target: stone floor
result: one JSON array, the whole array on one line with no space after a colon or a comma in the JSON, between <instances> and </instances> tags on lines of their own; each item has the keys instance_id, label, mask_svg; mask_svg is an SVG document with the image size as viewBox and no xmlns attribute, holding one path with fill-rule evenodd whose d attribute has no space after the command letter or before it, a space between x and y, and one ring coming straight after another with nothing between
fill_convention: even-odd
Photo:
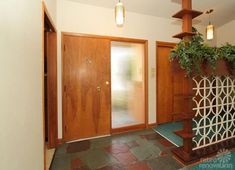
<instances>
[{"instance_id":1,"label":"stone floor","mask_svg":"<svg viewBox=\"0 0 235 170\"><path fill-rule=\"evenodd\" d=\"M51 170L91 170L95 169L102 170L158 170L174 170L182 168L182 167L173 157L170 150L175 146L150 129L146 130L134 132L115 135L108 137L78 142L67 144L62 145L57 149L51 166Z\"/></svg>"},{"instance_id":2,"label":"stone floor","mask_svg":"<svg viewBox=\"0 0 235 170\"><path fill-rule=\"evenodd\" d=\"M54 153L55 153L55 149L48 149L48 144L46 144L46 170L48 170L50 168L51 162L52 162Z\"/></svg>"}]
</instances>

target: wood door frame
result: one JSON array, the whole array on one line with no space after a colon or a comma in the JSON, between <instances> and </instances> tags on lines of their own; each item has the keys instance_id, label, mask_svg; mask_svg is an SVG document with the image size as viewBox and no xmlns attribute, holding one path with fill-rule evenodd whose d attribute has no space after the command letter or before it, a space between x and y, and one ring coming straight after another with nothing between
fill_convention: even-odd
<instances>
[{"instance_id":1,"label":"wood door frame","mask_svg":"<svg viewBox=\"0 0 235 170\"><path fill-rule=\"evenodd\" d=\"M158 47L168 47L173 48L175 47L177 43L170 42L156 41L156 125L159 125L158 120L158 76L159 78L158 73L159 75L158 66L158 61L157 63L158 59Z\"/></svg>"},{"instance_id":2,"label":"wood door frame","mask_svg":"<svg viewBox=\"0 0 235 170\"><path fill-rule=\"evenodd\" d=\"M61 32L61 68L62 89L61 87L62 93L62 130L63 134L62 137L62 141L65 142L64 139L64 130L65 132L64 125L64 111L63 107L64 99L64 89L63 91L64 85L63 76L64 52L64 41L63 37L67 35L70 36L80 37L93 38L106 39L110 40L110 49L111 47L111 41L121 42L138 43L142 43L144 46L144 55L145 53L144 60L144 94L145 101L144 103L145 117L145 121L143 124L130 126L124 127L122 128L112 129L112 116L111 111L113 110L110 110L110 134L118 133L123 132L135 130L143 129L148 127L148 40L139 39L131 38L120 37L108 36L96 35L79 33L65 32ZM111 83L111 74L110 74L110 85ZM111 99L110 101L110 107L111 105ZM111 66L110 65L110 69L111 69ZM112 109L112 107L109 108Z\"/></svg>"},{"instance_id":3,"label":"wood door frame","mask_svg":"<svg viewBox=\"0 0 235 170\"><path fill-rule=\"evenodd\" d=\"M44 1L42 1L42 118L44 119L42 119L43 141L43 154L44 166L44 170L46 170L46 151L45 134L45 100L45 93L44 76L44 66L45 68L44 61L45 52L44 49L45 49L44 44L45 46L44 40L45 36L44 32L44 28L45 24L44 23L46 19L49 24L51 29L51 30L57 34L57 31L55 26L46 6ZM56 131L58 132L58 124L56 124ZM56 135L57 137L56 141L58 141L58 133ZM49 124L48 129L51 129ZM56 50L57 48L57 41L56 43ZM57 114L57 120L58 118L58 111Z\"/></svg>"}]
</instances>

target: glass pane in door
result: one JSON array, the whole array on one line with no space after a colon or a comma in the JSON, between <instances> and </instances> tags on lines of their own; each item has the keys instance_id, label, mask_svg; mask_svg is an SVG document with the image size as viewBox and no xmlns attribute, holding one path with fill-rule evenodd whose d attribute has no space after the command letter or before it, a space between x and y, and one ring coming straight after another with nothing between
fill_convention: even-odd
<instances>
[{"instance_id":1,"label":"glass pane in door","mask_svg":"<svg viewBox=\"0 0 235 170\"><path fill-rule=\"evenodd\" d=\"M142 124L145 122L144 95L144 44L135 43L117 42L112 42L111 47L111 85L112 89L111 93L112 97L112 129L117 128L134 125Z\"/></svg>"}]
</instances>

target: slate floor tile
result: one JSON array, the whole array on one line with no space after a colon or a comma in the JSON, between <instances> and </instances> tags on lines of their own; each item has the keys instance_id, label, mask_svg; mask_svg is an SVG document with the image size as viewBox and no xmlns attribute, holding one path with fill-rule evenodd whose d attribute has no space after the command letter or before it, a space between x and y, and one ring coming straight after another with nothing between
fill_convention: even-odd
<instances>
[{"instance_id":1,"label":"slate floor tile","mask_svg":"<svg viewBox=\"0 0 235 170\"><path fill-rule=\"evenodd\" d=\"M164 156L168 155L168 152L166 151L161 151L160 154L160 156Z\"/></svg>"},{"instance_id":2,"label":"slate floor tile","mask_svg":"<svg viewBox=\"0 0 235 170\"><path fill-rule=\"evenodd\" d=\"M159 139L159 144L160 142L163 146L167 147L171 147L176 146L167 140L163 138L164 139Z\"/></svg>"},{"instance_id":3,"label":"slate floor tile","mask_svg":"<svg viewBox=\"0 0 235 170\"><path fill-rule=\"evenodd\" d=\"M105 148L105 150L109 152L110 153L115 154L120 153L124 153L129 151L129 148L127 144L121 143L117 143L110 145L110 146Z\"/></svg>"},{"instance_id":4,"label":"slate floor tile","mask_svg":"<svg viewBox=\"0 0 235 170\"><path fill-rule=\"evenodd\" d=\"M168 149L169 150L171 148L167 147L166 147L159 142L160 141L156 141L155 140L154 145L161 150L165 150ZM174 145L174 147L175 147L175 146ZM172 146L172 148L173 148L173 147Z\"/></svg>"},{"instance_id":5,"label":"slate floor tile","mask_svg":"<svg viewBox=\"0 0 235 170\"><path fill-rule=\"evenodd\" d=\"M66 156L55 157L52 164L50 168L50 170L71 170L71 160L70 156L66 155Z\"/></svg>"},{"instance_id":6,"label":"slate floor tile","mask_svg":"<svg viewBox=\"0 0 235 170\"><path fill-rule=\"evenodd\" d=\"M91 146L90 147L91 149L95 149L104 148L109 146L113 144L114 143L110 138L106 138L102 139L103 138L99 139L95 139L91 141Z\"/></svg>"},{"instance_id":7,"label":"slate floor tile","mask_svg":"<svg viewBox=\"0 0 235 170\"><path fill-rule=\"evenodd\" d=\"M118 163L117 162L111 155L106 153L105 151L96 149L95 150L91 150L84 152L81 154L80 154L79 158L91 169L95 169L110 165L114 164Z\"/></svg>"},{"instance_id":8,"label":"slate floor tile","mask_svg":"<svg viewBox=\"0 0 235 170\"><path fill-rule=\"evenodd\" d=\"M161 150L160 150L154 145L145 145L147 146L141 145L143 146L136 147L131 149L131 152L134 153L132 154L136 156L139 161L141 161L154 158L158 157L160 154Z\"/></svg>"},{"instance_id":9,"label":"slate floor tile","mask_svg":"<svg viewBox=\"0 0 235 170\"><path fill-rule=\"evenodd\" d=\"M177 161L172 158L171 153L172 146L168 143L162 139L162 137L157 134L155 134L153 130L149 129L147 130L139 131L122 134L115 135L108 137L101 138L67 144L62 145L57 148L53 162L50 170L149 170L147 169L156 170L162 170L166 169L168 170L177 169L181 168Z\"/></svg>"},{"instance_id":10,"label":"slate floor tile","mask_svg":"<svg viewBox=\"0 0 235 170\"><path fill-rule=\"evenodd\" d=\"M67 151L67 153L74 153L84 151L89 149L90 147L90 142L89 140L85 140L85 141L76 142L68 144Z\"/></svg>"},{"instance_id":11,"label":"slate floor tile","mask_svg":"<svg viewBox=\"0 0 235 170\"><path fill-rule=\"evenodd\" d=\"M67 152L67 148L68 144L62 144L64 145L60 145L57 149L56 147L55 157L64 156Z\"/></svg>"},{"instance_id":12,"label":"slate floor tile","mask_svg":"<svg viewBox=\"0 0 235 170\"><path fill-rule=\"evenodd\" d=\"M146 162L139 162L135 163L131 165L130 165L124 169L129 170L151 170L151 169Z\"/></svg>"},{"instance_id":13,"label":"slate floor tile","mask_svg":"<svg viewBox=\"0 0 235 170\"><path fill-rule=\"evenodd\" d=\"M139 145L136 141L132 141L125 144L129 145L127 146L130 148L138 147Z\"/></svg>"},{"instance_id":14,"label":"slate floor tile","mask_svg":"<svg viewBox=\"0 0 235 170\"><path fill-rule=\"evenodd\" d=\"M120 164L126 166L124 165L128 165L133 163L137 161L137 159L129 150L128 152L122 153L113 154L113 157L117 159Z\"/></svg>"},{"instance_id":15,"label":"slate floor tile","mask_svg":"<svg viewBox=\"0 0 235 170\"><path fill-rule=\"evenodd\" d=\"M83 164L82 161L78 158L74 159L72 159L71 164L71 170L75 170L81 167L82 167Z\"/></svg>"},{"instance_id":16,"label":"slate floor tile","mask_svg":"<svg viewBox=\"0 0 235 170\"><path fill-rule=\"evenodd\" d=\"M124 167L122 165L116 164L115 165L111 165L103 167L97 170L124 170Z\"/></svg>"},{"instance_id":17,"label":"slate floor tile","mask_svg":"<svg viewBox=\"0 0 235 170\"><path fill-rule=\"evenodd\" d=\"M116 136L112 138L112 142L115 143L126 143L130 142L134 140L136 140L140 137L131 135L119 136L121 135L117 136Z\"/></svg>"},{"instance_id":18,"label":"slate floor tile","mask_svg":"<svg viewBox=\"0 0 235 170\"><path fill-rule=\"evenodd\" d=\"M148 140L154 140L162 138L158 133L152 133L148 134L142 135L140 136Z\"/></svg>"}]
</instances>

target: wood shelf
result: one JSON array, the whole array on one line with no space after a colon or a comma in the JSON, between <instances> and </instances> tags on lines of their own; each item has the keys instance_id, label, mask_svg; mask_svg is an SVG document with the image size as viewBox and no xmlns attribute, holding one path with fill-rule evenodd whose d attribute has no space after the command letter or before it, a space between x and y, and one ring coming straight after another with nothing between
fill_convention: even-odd
<instances>
[{"instance_id":1,"label":"wood shelf","mask_svg":"<svg viewBox=\"0 0 235 170\"><path fill-rule=\"evenodd\" d=\"M192 120L193 118L197 118L196 117L194 112L190 112L192 113L172 113L172 115L180 120Z\"/></svg>"},{"instance_id":2,"label":"wood shelf","mask_svg":"<svg viewBox=\"0 0 235 170\"><path fill-rule=\"evenodd\" d=\"M184 15L189 14L193 15L192 16L192 19L197 17L201 15L202 14L204 13L199 11L188 9L182 9L182 10L178 12L171 17L176 18L182 19Z\"/></svg>"},{"instance_id":3,"label":"wood shelf","mask_svg":"<svg viewBox=\"0 0 235 170\"><path fill-rule=\"evenodd\" d=\"M201 159L203 158L207 158L208 160L208 154L211 158L212 157L216 156L217 152L222 148L226 149L231 150L235 148L235 140L234 138L232 139L227 140L229 141L224 141L210 146L206 148L199 149L195 151L192 151L192 153L186 153L183 147L180 147L172 149L172 151L177 158L185 165L189 165L197 162Z\"/></svg>"},{"instance_id":4,"label":"wood shelf","mask_svg":"<svg viewBox=\"0 0 235 170\"><path fill-rule=\"evenodd\" d=\"M177 38L181 39L187 36L193 36L197 33L189 32L181 32L181 33L174 35L173 38Z\"/></svg>"},{"instance_id":5,"label":"wood shelf","mask_svg":"<svg viewBox=\"0 0 235 170\"><path fill-rule=\"evenodd\" d=\"M184 139L189 139L193 138L194 135L192 133L188 133L183 130L177 130L179 131L175 131L174 133L179 136L183 138Z\"/></svg>"}]
</instances>

